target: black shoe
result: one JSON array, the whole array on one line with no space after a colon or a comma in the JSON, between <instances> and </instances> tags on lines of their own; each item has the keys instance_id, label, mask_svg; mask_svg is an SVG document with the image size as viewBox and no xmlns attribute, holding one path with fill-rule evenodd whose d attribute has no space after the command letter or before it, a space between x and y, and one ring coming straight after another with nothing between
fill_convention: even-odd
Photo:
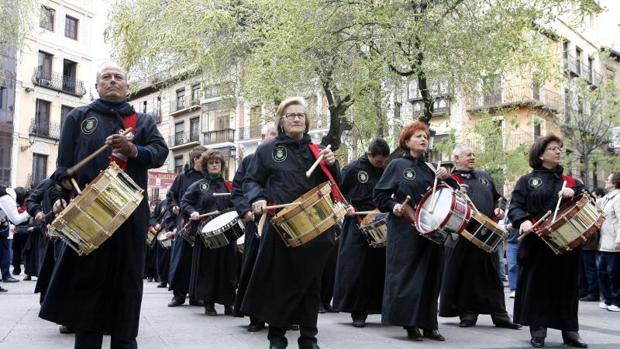
<instances>
[{"instance_id":1,"label":"black shoe","mask_svg":"<svg viewBox=\"0 0 620 349\"><path fill-rule=\"evenodd\" d=\"M592 294L590 294L582 298L580 298L580 301L589 302L597 302L600 300L599 296Z\"/></svg>"},{"instance_id":2,"label":"black shoe","mask_svg":"<svg viewBox=\"0 0 620 349\"><path fill-rule=\"evenodd\" d=\"M264 322L258 322L254 323L250 323L247 329L248 332L257 332L262 330L266 327Z\"/></svg>"},{"instance_id":3,"label":"black shoe","mask_svg":"<svg viewBox=\"0 0 620 349\"><path fill-rule=\"evenodd\" d=\"M323 307L324 310L329 313L335 312L333 308L330 304L324 304Z\"/></svg>"},{"instance_id":4,"label":"black shoe","mask_svg":"<svg viewBox=\"0 0 620 349\"><path fill-rule=\"evenodd\" d=\"M66 325L61 325L59 328L59 332L62 334L70 334L75 333L74 329L72 327L64 326Z\"/></svg>"},{"instance_id":5,"label":"black shoe","mask_svg":"<svg viewBox=\"0 0 620 349\"><path fill-rule=\"evenodd\" d=\"M190 299L189 304L191 306L205 306L205 302L202 300Z\"/></svg>"},{"instance_id":6,"label":"black shoe","mask_svg":"<svg viewBox=\"0 0 620 349\"><path fill-rule=\"evenodd\" d=\"M156 286L158 287L156 288L165 288L167 287L167 283L166 282L162 282Z\"/></svg>"},{"instance_id":7,"label":"black shoe","mask_svg":"<svg viewBox=\"0 0 620 349\"><path fill-rule=\"evenodd\" d=\"M423 337L438 341L445 341L445 337L443 337L437 329L433 329L435 330L423 330Z\"/></svg>"},{"instance_id":8,"label":"black shoe","mask_svg":"<svg viewBox=\"0 0 620 349\"><path fill-rule=\"evenodd\" d=\"M583 348L588 348L588 344L583 341L583 339L577 335L578 336L564 337L563 335L563 343L568 346L570 347Z\"/></svg>"},{"instance_id":9,"label":"black shoe","mask_svg":"<svg viewBox=\"0 0 620 349\"><path fill-rule=\"evenodd\" d=\"M532 337L530 341L532 347L536 348L540 348L544 347L545 343L545 338L543 337Z\"/></svg>"},{"instance_id":10,"label":"black shoe","mask_svg":"<svg viewBox=\"0 0 620 349\"><path fill-rule=\"evenodd\" d=\"M3 280L3 282L8 283L14 283L19 282L19 280L10 276L9 277Z\"/></svg>"},{"instance_id":11,"label":"black shoe","mask_svg":"<svg viewBox=\"0 0 620 349\"><path fill-rule=\"evenodd\" d=\"M319 306L318 313L326 313L327 311L324 306L325 305L321 304Z\"/></svg>"},{"instance_id":12,"label":"black shoe","mask_svg":"<svg viewBox=\"0 0 620 349\"><path fill-rule=\"evenodd\" d=\"M215 310L214 303L206 303L205 306L205 315L210 316L215 316L217 315L217 311Z\"/></svg>"},{"instance_id":13,"label":"black shoe","mask_svg":"<svg viewBox=\"0 0 620 349\"><path fill-rule=\"evenodd\" d=\"M517 330L521 328L522 326L518 324L516 324L510 321L505 321L507 322L501 322L495 323L495 326L500 328L504 328Z\"/></svg>"},{"instance_id":14,"label":"black shoe","mask_svg":"<svg viewBox=\"0 0 620 349\"><path fill-rule=\"evenodd\" d=\"M173 296L172 300L168 303L168 307L174 307L182 305L185 303L185 298L177 297L178 296Z\"/></svg>"},{"instance_id":15,"label":"black shoe","mask_svg":"<svg viewBox=\"0 0 620 349\"><path fill-rule=\"evenodd\" d=\"M365 327L365 319L357 318L359 319L354 319L352 325L353 323L353 327L361 328Z\"/></svg>"},{"instance_id":16,"label":"black shoe","mask_svg":"<svg viewBox=\"0 0 620 349\"><path fill-rule=\"evenodd\" d=\"M229 305L225 306L224 316L225 315L232 315L233 313L233 307Z\"/></svg>"},{"instance_id":17,"label":"black shoe","mask_svg":"<svg viewBox=\"0 0 620 349\"><path fill-rule=\"evenodd\" d=\"M23 281L32 281L32 277L30 275L26 275L23 279Z\"/></svg>"},{"instance_id":18,"label":"black shoe","mask_svg":"<svg viewBox=\"0 0 620 349\"><path fill-rule=\"evenodd\" d=\"M291 324L288 326L288 330L295 331L299 330L299 325L297 324Z\"/></svg>"},{"instance_id":19,"label":"black shoe","mask_svg":"<svg viewBox=\"0 0 620 349\"><path fill-rule=\"evenodd\" d=\"M0 285L0 292L8 292L8 290L4 288L3 289Z\"/></svg>"},{"instance_id":20,"label":"black shoe","mask_svg":"<svg viewBox=\"0 0 620 349\"><path fill-rule=\"evenodd\" d=\"M320 349L320 348L317 343L311 342L312 343L307 343L301 344L300 342L299 347L301 349Z\"/></svg>"},{"instance_id":21,"label":"black shoe","mask_svg":"<svg viewBox=\"0 0 620 349\"><path fill-rule=\"evenodd\" d=\"M417 341L421 341L423 340L422 336L423 337L420 331L417 327L412 328L406 329L407 333L407 337L412 340Z\"/></svg>"},{"instance_id":22,"label":"black shoe","mask_svg":"<svg viewBox=\"0 0 620 349\"><path fill-rule=\"evenodd\" d=\"M464 328L468 327L472 327L476 325L476 321L470 320L472 319L461 319L459 325L459 327L463 327Z\"/></svg>"},{"instance_id":23,"label":"black shoe","mask_svg":"<svg viewBox=\"0 0 620 349\"><path fill-rule=\"evenodd\" d=\"M15 267L17 268L14 268L12 273L16 276L21 274L21 268L19 267Z\"/></svg>"},{"instance_id":24,"label":"black shoe","mask_svg":"<svg viewBox=\"0 0 620 349\"><path fill-rule=\"evenodd\" d=\"M273 341L275 342L270 342L270 344L269 349L284 349L287 347L281 343L277 342Z\"/></svg>"}]
</instances>

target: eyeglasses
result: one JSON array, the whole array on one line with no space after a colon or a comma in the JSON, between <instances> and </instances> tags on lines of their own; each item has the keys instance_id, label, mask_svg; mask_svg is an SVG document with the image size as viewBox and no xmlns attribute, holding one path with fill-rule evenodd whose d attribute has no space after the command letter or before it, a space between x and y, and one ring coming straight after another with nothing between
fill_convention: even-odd
<instances>
[{"instance_id":1,"label":"eyeglasses","mask_svg":"<svg viewBox=\"0 0 620 349\"><path fill-rule=\"evenodd\" d=\"M286 113L285 115L286 119L291 120L295 120L293 119L298 118L301 120L306 118L307 114L305 113Z\"/></svg>"}]
</instances>

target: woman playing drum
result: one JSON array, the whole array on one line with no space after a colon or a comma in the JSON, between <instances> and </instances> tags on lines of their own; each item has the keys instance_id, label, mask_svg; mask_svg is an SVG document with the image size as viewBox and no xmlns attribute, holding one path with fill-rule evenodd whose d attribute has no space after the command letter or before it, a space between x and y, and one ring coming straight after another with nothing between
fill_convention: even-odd
<instances>
[{"instance_id":1,"label":"woman playing drum","mask_svg":"<svg viewBox=\"0 0 620 349\"><path fill-rule=\"evenodd\" d=\"M514 322L529 326L531 334L531 345L538 348L543 347L547 327L561 329L564 343L572 347L586 348L587 344L580 338L578 331L578 270L580 248L557 256L541 238L531 233L535 222L549 211L554 211L559 198L570 198L584 189L583 184L571 177L563 176L563 168L559 165L562 155L562 140L553 134L537 139L529 152L529 164L533 171L521 177L517 182L514 189L509 210L509 218L515 228L519 228L521 234L527 234L520 245L518 253L518 262L521 268L515 297L514 314Z\"/></svg>"},{"instance_id":2,"label":"woman playing drum","mask_svg":"<svg viewBox=\"0 0 620 349\"><path fill-rule=\"evenodd\" d=\"M217 314L213 303L224 304L226 315L231 315L235 296L235 290L237 282L238 264L238 259L234 244L215 249L207 249L200 239L197 239L194 249L191 275L190 280L190 294L195 299L204 300L205 308L205 314L213 316ZM214 196L213 193L229 193L228 185L222 176L225 165L224 158L220 152L213 150L209 150L202 154L201 163L201 168L206 177L192 184L185 193L180 203L183 214L188 215L193 222L193 229L197 229L201 214L208 213L216 210L223 211L231 207L230 196Z\"/></svg>"},{"instance_id":3,"label":"woman playing drum","mask_svg":"<svg viewBox=\"0 0 620 349\"><path fill-rule=\"evenodd\" d=\"M411 206L400 204L410 195L412 206L416 204L434 182L435 176L451 186L458 187L456 181L450 177L446 169L440 167L435 173L430 165L424 162L423 156L428 148L429 131L426 125L417 120L403 129L400 135L399 145L407 151L402 158L391 161L375 188L374 201L382 212L390 212L388 220L388 236L386 248L386 271L382 313L382 323L403 326L407 331L408 337L414 340L420 340L424 337L442 341L446 339L438 332L437 309L437 302L441 277L443 249L441 245L419 235L408 216L408 211L412 211Z\"/></svg>"}]
</instances>

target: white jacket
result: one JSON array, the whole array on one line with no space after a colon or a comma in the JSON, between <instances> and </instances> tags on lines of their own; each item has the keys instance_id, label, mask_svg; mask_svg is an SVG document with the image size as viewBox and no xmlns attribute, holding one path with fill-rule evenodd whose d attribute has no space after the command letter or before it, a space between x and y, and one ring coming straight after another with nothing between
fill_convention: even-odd
<instances>
[{"instance_id":1,"label":"white jacket","mask_svg":"<svg viewBox=\"0 0 620 349\"><path fill-rule=\"evenodd\" d=\"M615 189L604 196L601 201L601 207L604 211L606 218L601 228L600 241L600 251L609 252L620 252L620 250L615 248L619 242L620 244L620 189Z\"/></svg>"}]
</instances>

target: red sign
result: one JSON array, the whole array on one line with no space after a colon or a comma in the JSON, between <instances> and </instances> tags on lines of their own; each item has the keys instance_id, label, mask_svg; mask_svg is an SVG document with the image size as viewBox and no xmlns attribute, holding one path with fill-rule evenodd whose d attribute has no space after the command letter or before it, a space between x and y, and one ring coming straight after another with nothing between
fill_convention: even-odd
<instances>
[{"instance_id":1,"label":"red sign","mask_svg":"<svg viewBox=\"0 0 620 349\"><path fill-rule=\"evenodd\" d=\"M159 188L159 193L165 193L169 189L173 182L176 176L176 173L164 172L148 171L148 186L147 184L148 189L155 188Z\"/></svg>"}]
</instances>

